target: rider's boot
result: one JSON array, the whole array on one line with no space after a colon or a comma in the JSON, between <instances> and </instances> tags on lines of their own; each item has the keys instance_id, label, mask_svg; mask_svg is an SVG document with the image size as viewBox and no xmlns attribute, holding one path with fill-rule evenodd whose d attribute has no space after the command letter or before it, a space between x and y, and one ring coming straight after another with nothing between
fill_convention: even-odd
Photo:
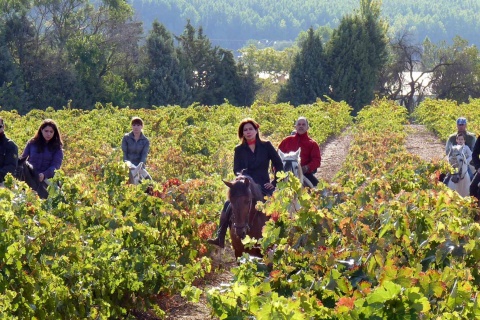
<instances>
[{"instance_id":1,"label":"rider's boot","mask_svg":"<svg viewBox=\"0 0 480 320\"><path fill-rule=\"evenodd\" d=\"M220 248L224 248L225 242L225 236L229 225L232 209L231 211L231 206L229 205L226 210L222 210L220 218L220 224L219 228L217 232L217 237L214 239L209 239L208 238L207 243L219 246Z\"/></svg>"}]
</instances>

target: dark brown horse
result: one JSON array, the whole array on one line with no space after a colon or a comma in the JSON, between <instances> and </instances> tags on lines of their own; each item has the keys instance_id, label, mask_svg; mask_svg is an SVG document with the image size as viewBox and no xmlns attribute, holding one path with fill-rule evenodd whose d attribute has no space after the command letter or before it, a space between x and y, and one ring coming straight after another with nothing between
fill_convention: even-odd
<instances>
[{"instance_id":1,"label":"dark brown horse","mask_svg":"<svg viewBox=\"0 0 480 320\"><path fill-rule=\"evenodd\" d=\"M252 238L260 239L262 236L262 229L268 219L263 212L256 210L256 201L263 201L263 195L259 186L249 176L239 175L234 182L223 181L229 188L228 196L232 211L230 233L233 248L237 259L245 252L255 256L261 257L262 255L259 248L253 248L249 249L244 247L242 240L248 235Z\"/></svg>"}]
</instances>

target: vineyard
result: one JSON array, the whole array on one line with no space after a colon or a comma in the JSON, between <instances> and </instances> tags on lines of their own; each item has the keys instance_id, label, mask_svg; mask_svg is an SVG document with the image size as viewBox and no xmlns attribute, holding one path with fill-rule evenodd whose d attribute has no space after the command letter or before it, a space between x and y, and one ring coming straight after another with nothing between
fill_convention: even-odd
<instances>
[{"instance_id":1,"label":"vineyard","mask_svg":"<svg viewBox=\"0 0 480 320\"><path fill-rule=\"evenodd\" d=\"M479 279L479 225L473 222L479 211L470 198L462 198L437 181L438 174L449 169L444 163L428 163L406 152L404 125L407 121L406 110L383 100L361 111L356 120L351 148L342 171L337 174L336 184L319 186L318 191L308 193L293 183L280 183L278 192L263 207L273 217L264 230L264 238L259 242L265 253L263 261L246 261L234 270L234 280L228 288L211 289L208 293L208 300L219 318L242 319L250 317L258 319L471 319L480 317L478 289ZM470 105L459 105L446 101L428 101L418 109L417 116L436 132L450 132L454 130L455 119L460 115L468 115L470 123L475 123L474 105L479 101L473 100ZM303 206L293 220L288 218L284 198L291 192L296 193Z\"/></svg>"},{"instance_id":2,"label":"vineyard","mask_svg":"<svg viewBox=\"0 0 480 320\"><path fill-rule=\"evenodd\" d=\"M437 181L438 173L450 170L445 162L425 162L405 151L405 126L409 119L406 110L389 101L378 99L352 119L349 105L330 101L294 108L286 104L255 105L250 108L237 108L227 104L213 107L193 106L188 108L170 107L147 110L120 109L109 105L86 111L72 109L33 111L24 116L11 112L0 112L5 121L7 136L15 140L21 152L44 118L52 118L58 123L64 139L65 156L62 168L54 177L57 187L49 188L50 198L41 201L25 184L8 176L5 189L0 190L0 318L19 319L134 319L133 310L148 310L158 317L166 316L157 302L162 297L180 294L194 302L204 293L214 315L220 319L470 319L480 317L479 294L480 225L474 222L478 212L473 199L461 197ZM292 130L293 122L301 114L310 120L310 135L321 144L351 126L353 140L347 159L332 184L321 180L317 190L303 190L296 179L278 183L278 191L260 207L272 218L265 227L263 240L245 239L246 245L259 245L265 254L263 259L241 259L231 283L204 292L195 286L196 281L213 272L209 248L204 241L213 234L226 191L222 179L232 180L233 147L238 143L237 126L242 118L249 116L259 121L261 134L276 145ZM127 168L122 162L120 143L132 116L140 116L145 122L145 134L151 141L148 169L153 178L153 196L145 193L148 182L138 186L127 185ZM480 132L479 99L460 106L453 102L427 100L413 115L444 139L455 130L455 120L460 114L468 117L470 131ZM289 218L287 208L295 196L302 206L293 218Z\"/></svg>"},{"instance_id":3,"label":"vineyard","mask_svg":"<svg viewBox=\"0 0 480 320\"><path fill-rule=\"evenodd\" d=\"M149 110L131 110L99 105L91 112L73 109L33 111L22 117L14 112L0 112L6 123L6 134L16 142L21 153L27 142L35 133L43 119L52 118L58 123L63 137L65 153L64 163L53 179L60 187L50 188L48 200L40 200L25 184L7 176L5 189L0 189L0 315L20 319L82 319L133 318L132 310L152 310L159 318L164 315L157 302L160 297L181 293L194 302L202 292L192 284L211 271L210 248L205 245L205 239L212 235L226 192L222 179L233 179L232 164L232 151L238 140L236 133L238 124L244 117L250 116L260 121L262 134L276 145L292 130L294 121L300 114L309 117L311 124L311 135L321 143L351 124L350 107L343 103L319 102L313 105L294 108L288 105L255 105L250 108L237 108L227 104L214 107L194 106L187 108L172 107ZM145 122L144 132L151 140L148 169L154 180L152 197L144 192L148 185L133 186L127 184L127 167L123 164L120 145L123 134L129 131L131 116L140 116Z\"/></svg>"}]
</instances>

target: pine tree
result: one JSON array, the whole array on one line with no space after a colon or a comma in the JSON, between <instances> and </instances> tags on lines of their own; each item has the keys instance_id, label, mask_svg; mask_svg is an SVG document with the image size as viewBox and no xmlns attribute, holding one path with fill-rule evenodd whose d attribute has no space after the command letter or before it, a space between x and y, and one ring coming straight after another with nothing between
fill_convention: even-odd
<instances>
[{"instance_id":1,"label":"pine tree","mask_svg":"<svg viewBox=\"0 0 480 320\"><path fill-rule=\"evenodd\" d=\"M210 41L208 39L203 33L203 29L200 27L197 31L188 20L187 24L183 33L177 39L179 43L179 51L181 64L182 68L185 72L187 83L191 91L192 101L199 102L203 104L207 104L206 101L210 101L210 91L213 80L214 72L214 59Z\"/></svg>"},{"instance_id":2,"label":"pine tree","mask_svg":"<svg viewBox=\"0 0 480 320\"><path fill-rule=\"evenodd\" d=\"M147 60L145 66L145 78L147 82L146 95L146 99L149 105L163 106L168 105L178 105L185 106L189 101L189 88L186 81L185 72L181 67L173 41L173 37L161 23L155 21L146 42L146 50Z\"/></svg>"},{"instance_id":3,"label":"pine tree","mask_svg":"<svg viewBox=\"0 0 480 320\"><path fill-rule=\"evenodd\" d=\"M384 23L380 18L380 4L374 0L361 0L361 12L343 17L339 26L334 32L327 48L327 52L330 70L332 91L331 96L336 101L344 100L353 107L354 114L374 99L374 91L381 70L387 59L387 47L386 28Z\"/></svg>"},{"instance_id":4,"label":"pine tree","mask_svg":"<svg viewBox=\"0 0 480 320\"><path fill-rule=\"evenodd\" d=\"M239 62L236 66L239 83L235 88L236 106L249 106L253 104L257 90L259 89L259 85L256 82L256 76L252 69L245 66L243 63Z\"/></svg>"},{"instance_id":5,"label":"pine tree","mask_svg":"<svg viewBox=\"0 0 480 320\"><path fill-rule=\"evenodd\" d=\"M252 75L244 74L240 72L245 72L244 68L236 65L232 52L218 47L212 47L208 38L204 35L201 27L197 30L188 22L183 34L177 38L180 44L181 59L183 68L186 70L187 77L187 81L192 91L192 97L193 101L208 105L217 105L221 104L226 100L235 105L243 104L246 101L252 101L254 96L256 87L251 85Z\"/></svg>"},{"instance_id":6,"label":"pine tree","mask_svg":"<svg viewBox=\"0 0 480 320\"><path fill-rule=\"evenodd\" d=\"M289 79L286 85L279 91L278 102L289 102L296 106L303 104L309 104L314 102L328 93L328 78L325 66L325 57L321 40L319 36L315 34L313 28L308 29L307 38L300 43L300 52L295 56L293 65L289 74Z\"/></svg>"},{"instance_id":7,"label":"pine tree","mask_svg":"<svg viewBox=\"0 0 480 320\"><path fill-rule=\"evenodd\" d=\"M20 112L25 111L23 108L26 98L25 96L21 79L21 73L14 61L8 47L5 32L5 24L1 23L0 28L0 107L4 110L17 110Z\"/></svg>"}]
</instances>

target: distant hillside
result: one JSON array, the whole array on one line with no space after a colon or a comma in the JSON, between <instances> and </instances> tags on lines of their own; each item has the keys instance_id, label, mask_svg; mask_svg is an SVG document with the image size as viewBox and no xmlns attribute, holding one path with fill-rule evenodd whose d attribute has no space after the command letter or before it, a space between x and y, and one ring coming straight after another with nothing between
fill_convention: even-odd
<instances>
[{"instance_id":1,"label":"distant hillside","mask_svg":"<svg viewBox=\"0 0 480 320\"><path fill-rule=\"evenodd\" d=\"M175 34L181 34L188 18L195 27L202 26L205 33L215 45L231 49L237 49L245 45L247 40L254 39L270 43L274 41L294 40L301 31L306 31L311 25L315 28L322 26L336 27L342 16L352 12L359 7L359 0L347 0L333 2L330 0L191 0L129 0L133 6L139 19L144 22L144 30L150 30L153 20L157 19ZM413 31L420 42L427 36L435 43L441 40L451 41L457 34L474 44L479 44L480 16L480 0L451 1L447 0L383 0L382 14L391 26L391 32L407 29Z\"/></svg>"}]
</instances>

